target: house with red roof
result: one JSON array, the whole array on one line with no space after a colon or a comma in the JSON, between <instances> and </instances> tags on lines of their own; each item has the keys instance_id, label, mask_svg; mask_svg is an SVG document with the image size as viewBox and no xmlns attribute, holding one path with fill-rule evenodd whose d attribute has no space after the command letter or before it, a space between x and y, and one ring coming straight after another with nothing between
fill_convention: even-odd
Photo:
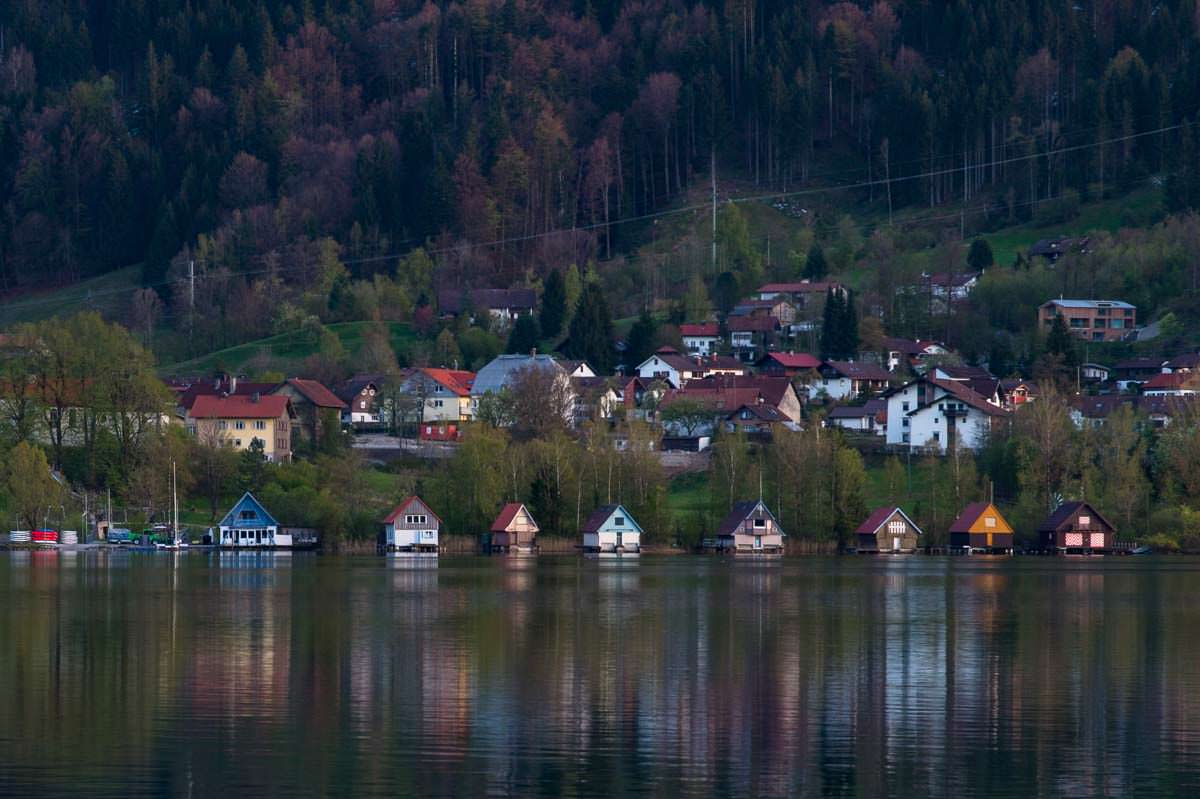
<instances>
[{"instance_id":1,"label":"house with red roof","mask_svg":"<svg viewBox=\"0 0 1200 799\"><path fill-rule=\"evenodd\" d=\"M858 538L857 551L864 554L877 553L902 554L916 551L922 531L916 523L898 506L892 505L876 509L855 532Z\"/></svg>"},{"instance_id":2,"label":"house with red roof","mask_svg":"<svg viewBox=\"0 0 1200 799\"><path fill-rule=\"evenodd\" d=\"M684 324L679 327L683 344L689 355L698 356L705 356L715 353L721 339L719 325L715 322L699 324Z\"/></svg>"},{"instance_id":3,"label":"house with red roof","mask_svg":"<svg viewBox=\"0 0 1200 799\"><path fill-rule=\"evenodd\" d=\"M531 553L537 550L536 538L540 529L524 503L507 503L491 526L486 549L494 553Z\"/></svg>"},{"instance_id":4,"label":"house with red roof","mask_svg":"<svg viewBox=\"0 0 1200 799\"><path fill-rule=\"evenodd\" d=\"M383 552L438 552L441 518L418 496L410 496L401 502L382 522L383 527L379 546Z\"/></svg>"},{"instance_id":5,"label":"house with red roof","mask_svg":"<svg viewBox=\"0 0 1200 799\"><path fill-rule=\"evenodd\" d=\"M300 378L290 378L270 392L272 395L285 396L289 399L297 421L292 427L293 436L309 442L315 442L330 433L339 431L341 426L341 414L348 406L330 390L319 381Z\"/></svg>"},{"instance_id":6,"label":"house with red roof","mask_svg":"<svg viewBox=\"0 0 1200 799\"><path fill-rule=\"evenodd\" d=\"M256 393L249 395L231 395L223 396L204 394L195 397L185 416L186 428L201 441L242 451L250 450L255 441L261 442L265 457L272 462L290 461L292 457L292 427L295 415L288 397L279 395L263 395Z\"/></svg>"},{"instance_id":7,"label":"house with red roof","mask_svg":"<svg viewBox=\"0 0 1200 799\"><path fill-rule=\"evenodd\" d=\"M1189 371L1177 371L1173 372L1157 374L1141 385L1142 394L1146 396L1173 396L1177 397L1194 396L1200 393L1200 373Z\"/></svg>"},{"instance_id":8,"label":"house with red roof","mask_svg":"<svg viewBox=\"0 0 1200 799\"><path fill-rule=\"evenodd\" d=\"M792 378L811 373L820 367L822 362L820 358L807 353L785 352L777 352L773 351L762 354L755 363L756 369L762 374Z\"/></svg>"}]
</instances>

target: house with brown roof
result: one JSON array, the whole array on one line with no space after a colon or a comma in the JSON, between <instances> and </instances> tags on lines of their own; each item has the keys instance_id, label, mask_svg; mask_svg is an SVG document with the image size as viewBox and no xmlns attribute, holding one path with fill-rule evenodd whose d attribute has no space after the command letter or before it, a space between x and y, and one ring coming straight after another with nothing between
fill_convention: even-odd
<instances>
[{"instance_id":1,"label":"house with brown roof","mask_svg":"<svg viewBox=\"0 0 1200 799\"><path fill-rule=\"evenodd\" d=\"M636 371L638 376L647 381L658 379L665 381L673 388L680 388L686 381L717 375L747 375L747 367L739 361L728 356L712 355L705 357L691 357L683 355L672 347L662 347L637 367Z\"/></svg>"},{"instance_id":2,"label":"house with brown roof","mask_svg":"<svg viewBox=\"0 0 1200 799\"><path fill-rule=\"evenodd\" d=\"M876 509L871 514L856 531L857 539L857 552L862 553L911 553L917 550L922 531L900 507L892 505Z\"/></svg>"},{"instance_id":3,"label":"house with brown roof","mask_svg":"<svg viewBox=\"0 0 1200 799\"><path fill-rule=\"evenodd\" d=\"M1038 527L1039 543L1045 551L1086 554L1106 552L1114 548L1116 528L1087 501L1070 501L1062 503Z\"/></svg>"},{"instance_id":4,"label":"house with brown roof","mask_svg":"<svg viewBox=\"0 0 1200 799\"><path fill-rule=\"evenodd\" d=\"M876 394L887 388L890 377L889 373L872 363L849 361L826 361L818 368L819 380L810 385L810 398L814 392L821 393L833 400L840 400Z\"/></svg>"},{"instance_id":5,"label":"house with brown roof","mask_svg":"<svg viewBox=\"0 0 1200 799\"><path fill-rule=\"evenodd\" d=\"M992 503L984 502L976 502L968 505L950 527L950 547L956 549L967 549L972 551L994 553L1011 553L1014 546L1014 536L1012 528Z\"/></svg>"},{"instance_id":6,"label":"house with brown roof","mask_svg":"<svg viewBox=\"0 0 1200 799\"><path fill-rule=\"evenodd\" d=\"M796 429L802 418L801 403L793 385L787 378L758 375L736 376L723 375L687 381L682 389L668 391L661 401L661 407L666 408L683 399L712 408L712 420L723 419L728 430L743 428L749 431L774 431L779 425ZM712 424L707 424L689 431L673 429L668 432L675 434L705 435L712 431Z\"/></svg>"},{"instance_id":7,"label":"house with brown roof","mask_svg":"<svg viewBox=\"0 0 1200 799\"><path fill-rule=\"evenodd\" d=\"M1151 378L1163 372L1167 361L1162 356L1157 357L1142 357L1123 360L1116 363L1112 370L1112 377L1119 391L1131 391L1135 390Z\"/></svg>"},{"instance_id":8,"label":"house with brown roof","mask_svg":"<svg viewBox=\"0 0 1200 799\"><path fill-rule=\"evenodd\" d=\"M480 289L444 288L437 292L439 311L443 317L456 317L465 310L470 310L473 316L484 311L488 312L492 318L505 323L511 322L520 316L532 314L536 305L537 297L533 289L525 288L501 289Z\"/></svg>"},{"instance_id":9,"label":"house with brown roof","mask_svg":"<svg viewBox=\"0 0 1200 799\"><path fill-rule=\"evenodd\" d=\"M421 498L414 495L407 498L394 508L382 521L382 531L380 541L380 547L383 552L437 552L439 548L439 537L442 520Z\"/></svg>"},{"instance_id":10,"label":"house with brown roof","mask_svg":"<svg viewBox=\"0 0 1200 799\"><path fill-rule=\"evenodd\" d=\"M312 442L320 441L323 436L340 430L342 412L347 408L346 403L335 395L319 381L299 378L290 378L270 392L272 395L285 396L290 400L296 421L291 428L294 438Z\"/></svg>"},{"instance_id":11,"label":"house with brown roof","mask_svg":"<svg viewBox=\"0 0 1200 799\"><path fill-rule=\"evenodd\" d=\"M684 347L689 355L696 356L705 356L715 353L720 342L721 338L719 325L715 322L698 324L682 324L679 329Z\"/></svg>"},{"instance_id":12,"label":"house with brown roof","mask_svg":"<svg viewBox=\"0 0 1200 799\"><path fill-rule=\"evenodd\" d=\"M730 433L741 432L758 439L767 440L782 428L796 425L776 408L761 404L744 404L723 416L725 430Z\"/></svg>"},{"instance_id":13,"label":"house with brown roof","mask_svg":"<svg viewBox=\"0 0 1200 799\"><path fill-rule=\"evenodd\" d=\"M764 284L758 288L755 294L760 301L788 300L794 309L794 320L791 324L793 331L810 331L816 329L823 315L826 298L831 290L844 298L849 293L844 285L836 281L815 281L804 280L796 282L784 282Z\"/></svg>"},{"instance_id":14,"label":"house with brown roof","mask_svg":"<svg viewBox=\"0 0 1200 799\"><path fill-rule=\"evenodd\" d=\"M839 428L850 431L875 434L881 436L886 435L887 413L887 401L881 398L873 398L860 405L841 405L832 409L825 417L826 426Z\"/></svg>"},{"instance_id":15,"label":"house with brown roof","mask_svg":"<svg viewBox=\"0 0 1200 799\"><path fill-rule=\"evenodd\" d=\"M775 345L780 329L779 320L768 316L753 317L749 316L730 316L726 321L726 326L729 331L731 349L735 357L744 362L751 362L757 358L758 354Z\"/></svg>"},{"instance_id":16,"label":"house with brown roof","mask_svg":"<svg viewBox=\"0 0 1200 799\"><path fill-rule=\"evenodd\" d=\"M242 451L249 450L255 441L261 442L266 459L275 462L290 461L292 456L291 446L293 421L295 417L289 398L284 396L253 394L249 396L240 395L218 396L204 394L195 397L185 417L186 428L201 441Z\"/></svg>"},{"instance_id":17,"label":"house with brown roof","mask_svg":"<svg viewBox=\"0 0 1200 799\"><path fill-rule=\"evenodd\" d=\"M945 355L949 352L942 344L932 341L913 340L896 337L885 337L882 342L885 355L885 360L887 371L892 372L903 366L913 369L923 365L926 359L936 356Z\"/></svg>"},{"instance_id":18,"label":"house with brown roof","mask_svg":"<svg viewBox=\"0 0 1200 799\"><path fill-rule=\"evenodd\" d=\"M507 503L491 526L486 545L487 550L494 553L531 553L537 550L536 538L540 529L531 514L523 503Z\"/></svg>"},{"instance_id":19,"label":"house with brown roof","mask_svg":"<svg viewBox=\"0 0 1200 799\"><path fill-rule=\"evenodd\" d=\"M332 392L347 405L343 412L343 424L349 425L357 429L376 426L388 422L389 407L385 400L382 389L387 379L385 375L377 374L359 374L335 386Z\"/></svg>"},{"instance_id":20,"label":"house with brown roof","mask_svg":"<svg viewBox=\"0 0 1200 799\"><path fill-rule=\"evenodd\" d=\"M785 534L778 522L762 500L737 502L719 525L716 532L715 547L717 551L733 554L761 554L782 553Z\"/></svg>"}]
</instances>

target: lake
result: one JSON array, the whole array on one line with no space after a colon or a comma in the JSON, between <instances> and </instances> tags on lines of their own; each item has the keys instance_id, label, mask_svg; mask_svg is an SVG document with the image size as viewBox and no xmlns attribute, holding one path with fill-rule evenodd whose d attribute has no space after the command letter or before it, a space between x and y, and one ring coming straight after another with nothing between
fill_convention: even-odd
<instances>
[{"instance_id":1,"label":"lake","mask_svg":"<svg viewBox=\"0 0 1200 799\"><path fill-rule=\"evenodd\" d=\"M0 793L123 797L248 795L667 796L1047 797L1200 796L1200 560L1183 558L813 558L752 562L697 556L651 557L614 562L563 556L528 558L443 557L439 560L248 553L7 552L0 562Z\"/></svg>"}]
</instances>

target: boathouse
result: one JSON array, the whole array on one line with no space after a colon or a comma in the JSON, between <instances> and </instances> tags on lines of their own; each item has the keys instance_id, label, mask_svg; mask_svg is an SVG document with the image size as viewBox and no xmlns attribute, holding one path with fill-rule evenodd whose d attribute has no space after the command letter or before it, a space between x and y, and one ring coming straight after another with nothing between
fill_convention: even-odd
<instances>
[{"instance_id":1,"label":"boathouse","mask_svg":"<svg viewBox=\"0 0 1200 799\"><path fill-rule=\"evenodd\" d=\"M781 553L783 549L783 538L785 534L776 519L762 500L737 502L731 511L719 525L716 538L716 549L721 552L736 553Z\"/></svg>"},{"instance_id":2,"label":"boathouse","mask_svg":"<svg viewBox=\"0 0 1200 799\"><path fill-rule=\"evenodd\" d=\"M439 548L439 535L441 520L423 500L416 496L410 496L398 505L383 521L381 548L384 552L437 552Z\"/></svg>"},{"instance_id":3,"label":"boathouse","mask_svg":"<svg viewBox=\"0 0 1200 799\"><path fill-rule=\"evenodd\" d=\"M1087 501L1069 501L1060 505L1038 528L1040 546L1045 550L1069 553L1099 553L1111 550L1115 543L1116 528Z\"/></svg>"},{"instance_id":4,"label":"boathouse","mask_svg":"<svg viewBox=\"0 0 1200 799\"><path fill-rule=\"evenodd\" d=\"M584 552L639 552L642 529L623 506L619 504L602 505L594 511L581 528L583 541L582 545Z\"/></svg>"},{"instance_id":5,"label":"boathouse","mask_svg":"<svg viewBox=\"0 0 1200 799\"><path fill-rule=\"evenodd\" d=\"M531 514L523 503L507 503L491 526L488 548L493 552L531 552L537 550L536 538L539 528Z\"/></svg>"},{"instance_id":6,"label":"boathouse","mask_svg":"<svg viewBox=\"0 0 1200 799\"><path fill-rule=\"evenodd\" d=\"M969 504L950 527L950 548L993 553L1011 552L1013 548L1013 529L992 503L980 502Z\"/></svg>"},{"instance_id":7,"label":"boathouse","mask_svg":"<svg viewBox=\"0 0 1200 799\"><path fill-rule=\"evenodd\" d=\"M291 548L293 543L291 535L281 531L277 521L248 490L219 523L219 546L235 548Z\"/></svg>"},{"instance_id":8,"label":"boathouse","mask_svg":"<svg viewBox=\"0 0 1200 799\"><path fill-rule=\"evenodd\" d=\"M912 553L917 549L922 531L899 506L887 506L875 510L857 530L857 551L864 554L873 553Z\"/></svg>"}]
</instances>

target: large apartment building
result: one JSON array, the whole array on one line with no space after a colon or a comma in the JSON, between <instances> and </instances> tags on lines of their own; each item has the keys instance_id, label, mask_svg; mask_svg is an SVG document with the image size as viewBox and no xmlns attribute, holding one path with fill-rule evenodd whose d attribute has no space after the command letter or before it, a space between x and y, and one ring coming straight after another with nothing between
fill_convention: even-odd
<instances>
[{"instance_id":1,"label":"large apartment building","mask_svg":"<svg viewBox=\"0 0 1200 799\"><path fill-rule=\"evenodd\" d=\"M1045 332L1053 325L1056 316L1062 316L1069 330L1074 334L1089 341L1101 342L1122 340L1132 333L1136 326L1136 308L1127 302L1111 300L1076 300L1061 299L1045 302L1039 309L1039 327Z\"/></svg>"}]
</instances>

